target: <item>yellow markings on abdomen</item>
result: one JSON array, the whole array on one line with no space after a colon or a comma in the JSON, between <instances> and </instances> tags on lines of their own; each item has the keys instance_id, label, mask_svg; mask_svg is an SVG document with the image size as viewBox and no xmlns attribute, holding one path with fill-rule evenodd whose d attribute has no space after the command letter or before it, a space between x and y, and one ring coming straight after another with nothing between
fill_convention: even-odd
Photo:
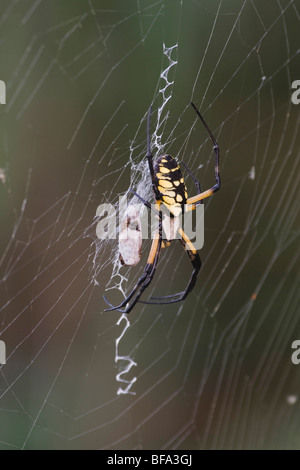
<instances>
[{"instance_id":1,"label":"yellow markings on abdomen","mask_svg":"<svg viewBox=\"0 0 300 470\"><path fill-rule=\"evenodd\" d=\"M166 179L160 178L158 183L160 188L165 189L169 189L173 188L173 185L171 181Z\"/></svg>"},{"instance_id":2,"label":"yellow markings on abdomen","mask_svg":"<svg viewBox=\"0 0 300 470\"><path fill-rule=\"evenodd\" d=\"M167 190L162 194L164 194L172 198L175 198L176 194L176 191L172 190Z\"/></svg>"},{"instance_id":3,"label":"yellow markings on abdomen","mask_svg":"<svg viewBox=\"0 0 300 470\"><path fill-rule=\"evenodd\" d=\"M172 205L176 204L176 202L174 198L172 197L166 196L168 195L163 194L162 197L163 201L168 205Z\"/></svg>"},{"instance_id":4,"label":"yellow markings on abdomen","mask_svg":"<svg viewBox=\"0 0 300 470\"><path fill-rule=\"evenodd\" d=\"M157 159L155 166L155 175L157 179L158 187L158 191L160 192L163 204L167 207L170 212L175 215L179 215L182 211L187 198L187 193L185 184L180 167L175 159L169 155L163 155Z\"/></svg>"},{"instance_id":5,"label":"yellow markings on abdomen","mask_svg":"<svg viewBox=\"0 0 300 470\"><path fill-rule=\"evenodd\" d=\"M170 173L170 169L165 167L161 165L160 164L159 169L162 174L166 174Z\"/></svg>"}]
</instances>

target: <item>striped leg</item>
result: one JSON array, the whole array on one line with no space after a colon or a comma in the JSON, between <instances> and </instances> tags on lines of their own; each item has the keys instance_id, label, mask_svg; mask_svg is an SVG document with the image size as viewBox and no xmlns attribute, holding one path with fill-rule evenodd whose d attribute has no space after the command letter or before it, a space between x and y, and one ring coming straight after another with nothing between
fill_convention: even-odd
<instances>
[{"instance_id":1,"label":"striped leg","mask_svg":"<svg viewBox=\"0 0 300 470\"><path fill-rule=\"evenodd\" d=\"M178 231L181 236L180 240L191 262L193 267L193 271L189 281L185 290L181 292L161 297L151 297L152 299L157 300L166 300L165 302L139 301L146 304L164 304L175 303L184 300L187 296L193 289L196 282L199 271L201 267L201 260L199 255L197 251L188 237L180 227Z\"/></svg>"}]
</instances>

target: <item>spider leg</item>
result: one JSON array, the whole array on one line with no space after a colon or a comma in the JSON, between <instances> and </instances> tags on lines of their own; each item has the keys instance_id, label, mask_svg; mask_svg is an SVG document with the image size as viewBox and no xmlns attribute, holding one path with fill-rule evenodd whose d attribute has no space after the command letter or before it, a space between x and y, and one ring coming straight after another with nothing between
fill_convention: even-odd
<instances>
[{"instance_id":1,"label":"spider leg","mask_svg":"<svg viewBox=\"0 0 300 470\"><path fill-rule=\"evenodd\" d=\"M129 192L130 192L140 200L148 209L152 210L158 214L156 215L159 215L159 211L156 209L147 201L141 196L132 189L130 187Z\"/></svg>"},{"instance_id":2,"label":"spider leg","mask_svg":"<svg viewBox=\"0 0 300 470\"><path fill-rule=\"evenodd\" d=\"M196 106L191 102L192 107L193 107L205 128L209 136L213 143L213 147L215 156L215 176L216 182L214 186L207 190L192 197L187 199L187 205L194 205L198 203L205 198L210 196L218 190L219 190L221 183L219 172L219 146L214 136Z\"/></svg>"},{"instance_id":3,"label":"spider leg","mask_svg":"<svg viewBox=\"0 0 300 470\"><path fill-rule=\"evenodd\" d=\"M193 267L194 268L192 274L185 290L181 292L161 297L151 297L151 299L158 300L166 300L166 302L139 301L142 303L163 305L164 304L175 303L184 300L187 296L193 289L196 282L198 273L201 267L201 260L199 255L189 238L181 228L179 228L179 232L181 236L180 240L185 249L186 252L189 257Z\"/></svg>"},{"instance_id":4,"label":"spider leg","mask_svg":"<svg viewBox=\"0 0 300 470\"><path fill-rule=\"evenodd\" d=\"M113 306L107 299L104 295L105 302L112 308L104 310L107 311L117 310L123 313L130 313L144 291L148 286L152 280L156 269L160 253L162 240L162 214L159 210L159 227L157 232L155 232L154 237L148 258L146 266L143 273L130 293L122 303L117 306ZM134 296L134 298L130 305L126 306L130 301ZM157 201L157 207L160 208L160 201ZM126 307L123 311L123 307Z\"/></svg>"},{"instance_id":5,"label":"spider leg","mask_svg":"<svg viewBox=\"0 0 300 470\"><path fill-rule=\"evenodd\" d=\"M147 124L147 152L146 157L148 161L149 168L151 177L152 185L156 200L160 200L161 196L159 191L157 187L157 179L154 172L153 161L153 157L151 151L151 145L150 128L150 124L152 108L152 105L150 105L148 113Z\"/></svg>"},{"instance_id":6,"label":"spider leg","mask_svg":"<svg viewBox=\"0 0 300 470\"><path fill-rule=\"evenodd\" d=\"M150 283L154 275L158 260L159 256L158 256L157 252L154 258L153 264L147 263L146 267L143 274L139 279L137 283L129 295L122 303L117 306L113 306L107 299L105 295L103 296L106 302L111 308L104 310L107 311L119 310L121 313L125 313L129 314L135 305L138 301L143 292ZM135 298L129 306L123 310L121 309L127 305L135 294L136 294ZM138 294L136 293L139 288Z\"/></svg>"},{"instance_id":7,"label":"spider leg","mask_svg":"<svg viewBox=\"0 0 300 470\"><path fill-rule=\"evenodd\" d=\"M188 166L184 161L179 162L184 166L187 172L193 180L194 183L197 189L197 193L200 194L201 192L201 188L199 180L197 179Z\"/></svg>"}]
</instances>

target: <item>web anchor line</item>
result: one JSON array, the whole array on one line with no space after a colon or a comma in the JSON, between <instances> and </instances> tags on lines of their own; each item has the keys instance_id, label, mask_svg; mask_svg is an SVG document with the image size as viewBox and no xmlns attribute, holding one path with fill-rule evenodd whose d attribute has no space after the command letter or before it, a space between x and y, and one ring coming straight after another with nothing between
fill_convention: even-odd
<instances>
[{"instance_id":1,"label":"web anchor line","mask_svg":"<svg viewBox=\"0 0 300 470\"><path fill-rule=\"evenodd\" d=\"M166 105L172 97L172 86L174 82L170 78L170 70L177 65L177 60L172 59L172 55L177 51L178 43L167 48L163 43L163 55L167 58L167 63L161 72L160 77L161 81L158 92L162 98L162 104L158 107L157 112L156 128L153 134L155 140L154 145L160 153L163 150L161 144L161 139L162 127L167 119L169 114L165 112ZM125 378L130 372L133 367L138 365L129 355L119 355L119 344L130 325L127 315L122 314L117 323L119 326L123 319L127 322L120 335L115 341L115 363L121 364L122 370L116 374L116 380L120 385L117 391L117 395L127 395L125 394L136 395L132 388L133 384L136 382L137 378L127 379ZM143 159L138 165L134 164L131 157L130 158L132 165L132 171L131 186L137 187L137 193L142 193L145 187L144 176L149 177L145 169L145 163ZM119 278L116 288L126 297L123 283L127 283L127 278L120 273L121 266L119 262L119 256L118 253L114 263L112 279ZM136 186L133 182L138 175L140 180ZM134 149L130 148L130 156Z\"/></svg>"}]
</instances>

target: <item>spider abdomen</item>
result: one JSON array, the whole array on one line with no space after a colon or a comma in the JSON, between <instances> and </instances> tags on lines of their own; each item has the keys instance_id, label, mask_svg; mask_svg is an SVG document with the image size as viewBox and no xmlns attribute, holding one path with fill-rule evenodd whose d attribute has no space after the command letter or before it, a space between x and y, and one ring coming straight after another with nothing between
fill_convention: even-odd
<instances>
[{"instance_id":1,"label":"spider abdomen","mask_svg":"<svg viewBox=\"0 0 300 470\"><path fill-rule=\"evenodd\" d=\"M187 198L188 197L185 183L179 166L176 160L170 155L161 155L156 161L154 167L154 172L157 179L157 187L161 197L162 201L175 216L182 212L184 204L186 204Z\"/></svg>"}]
</instances>

